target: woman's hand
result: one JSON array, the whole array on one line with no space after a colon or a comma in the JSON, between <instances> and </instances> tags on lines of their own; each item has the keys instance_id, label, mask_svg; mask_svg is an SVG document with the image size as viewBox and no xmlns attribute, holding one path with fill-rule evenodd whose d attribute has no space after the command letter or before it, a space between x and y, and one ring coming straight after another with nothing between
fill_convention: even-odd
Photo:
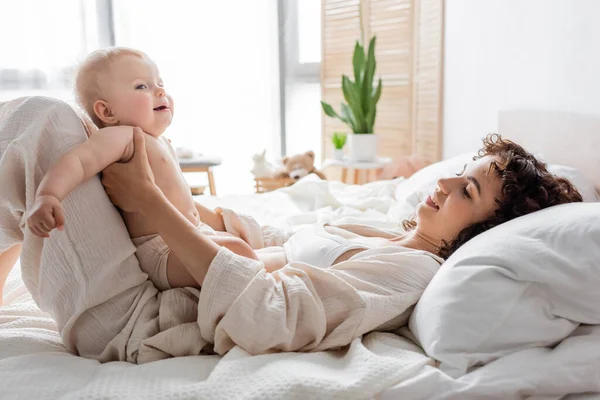
<instances>
[{"instance_id":1,"label":"woman's hand","mask_svg":"<svg viewBox=\"0 0 600 400\"><path fill-rule=\"evenodd\" d=\"M154 178L148 159L145 143L145 135L139 127L135 127L133 132L134 152L132 159L126 163L115 163L106 168L102 173L102 183L109 198L116 206L127 212L138 212L143 213L151 204L152 200L157 194L161 194L160 189L155 185Z\"/></svg>"}]
</instances>

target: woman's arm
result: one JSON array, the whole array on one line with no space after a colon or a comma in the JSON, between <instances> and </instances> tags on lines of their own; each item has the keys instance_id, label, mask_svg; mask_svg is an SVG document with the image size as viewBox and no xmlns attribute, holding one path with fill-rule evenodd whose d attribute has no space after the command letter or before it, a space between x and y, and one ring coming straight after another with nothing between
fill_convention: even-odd
<instances>
[{"instance_id":1,"label":"woman's arm","mask_svg":"<svg viewBox=\"0 0 600 400\"><path fill-rule=\"evenodd\" d=\"M147 157L144 134L136 129L134 136L134 153L131 161L125 164L112 165L104 170L102 182L107 193L115 205L126 211L133 212L138 212L148 217L152 222L157 232L198 283L202 283L210 265L220 248L217 244L198 231L168 200L155 184Z\"/></svg>"},{"instance_id":2,"label":"woman's arm","mask_svg":"<svg viewBox=\"0 0 600 400\"><path fill-rule=\"evenodd\" d=\"M198 305L198 323L203 338L214 345L214 352L224 354L236 344L251 354L262 354L277 351L320 351L347 345L362 335L379 328L396 329L406 323L411 311L440 265L434 259L420 252L409 252L399 247L386 247L361 252L352 259L328 268L319 268L300 262L293 262L273 273L267 273L259 262L242 258L226 249L221 249L210 267L203 284Z\"/></svg>"},{"instance_id":3,"label":"woman's arm","mask_svg":"<svg viewBox=\"0 0 600 400\"><path fill-rule=\"evenodd\" d=\"M140 204L139 212L146 216L152 223L157 232L185 267L192 277L202 286L203 282L210 265L221 247L203 234L169 202L162 192L153 190L146 202Z\"/></svg>"}]
</instances>

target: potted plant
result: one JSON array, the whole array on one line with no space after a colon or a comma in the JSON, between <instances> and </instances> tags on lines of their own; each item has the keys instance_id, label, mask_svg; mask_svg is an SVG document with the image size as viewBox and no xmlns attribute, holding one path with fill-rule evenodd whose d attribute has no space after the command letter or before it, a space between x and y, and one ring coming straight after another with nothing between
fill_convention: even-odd
<instances>
[{"instance_id":1,"label":"potted plant","mask_svg":"<svg viewBox=\"0 0 600 400\"><path fill-rule=\"evenodd\" d=\"M332 137L332 142L334 146L334 159L339 160L343 160L344 156L343 148L347 140L347 134L345 133L339 132L335 132Z\"/></svg>"},{"instance_id":2,"label":"potted plant","mask_svg":"<svg viewBox=\"0 0 600 400\"><path fill-rule=\"evenodd\" d=\"M376 88L372 86L376 67L375 52L376 37L373 37L370 41L367 53L365 54L364 48L358 40L355 46L352 60L354 73L354 82L346 75L342 75L342 92L347 103L341 103L341 116L328 103L321 101L322 108L327 116L338 119L348 125L352 132L349 136L349 158L355 161L371 161L377 157L377 140L373 130L376 114L376 107L382 92L382 81L380 77Z\"/></svg>"}]
</instances>

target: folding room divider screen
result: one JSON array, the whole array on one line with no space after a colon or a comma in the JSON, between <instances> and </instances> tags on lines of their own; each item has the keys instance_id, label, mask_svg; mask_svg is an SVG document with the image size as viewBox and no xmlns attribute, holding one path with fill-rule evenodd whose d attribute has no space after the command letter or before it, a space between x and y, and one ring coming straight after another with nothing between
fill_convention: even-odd
<instances>
[{"instance_id":1,"label":"folding room divider screen","mask_svg":"<svg viewBox=\"0 0 600 400\"><path fill-rule=\"evenodd\" d=\"M322 49L321 76L322 98L338 111L340 102L344 101L341 86L342 73L353 77L352 58L355 42L360 36L360 19L362 15L366 48L370 36L377 35L376 53L377 65L375 80L382 76L383 90L378 106L375 127L379 140L379 156L417 155L433 161L441 160L442 153L443 50L444 0L322 0ZM348 128L339 121L323 115L323 146L325 157L332 154L331 134L336 131L348 132Z\"/></svg>"}]
</instances>

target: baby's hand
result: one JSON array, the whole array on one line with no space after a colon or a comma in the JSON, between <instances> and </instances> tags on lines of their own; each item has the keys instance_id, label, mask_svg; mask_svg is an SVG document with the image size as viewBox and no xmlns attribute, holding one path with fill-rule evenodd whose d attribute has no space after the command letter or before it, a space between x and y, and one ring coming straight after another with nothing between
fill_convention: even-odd
<instances>
[{"instance_id":1,"label":"baby's hand","mask_svg":"<svg viewBox=\"0 0 600 400\"><path fill-rule=\"evenodd\" d=\"M50 195L42 195L37 198L33 206L27 221L29 228L35 235L46 238L49 237L49 232L56 228L60 230L64 230L64 214L59 199Z\"/></svg>"}]
</instances>

